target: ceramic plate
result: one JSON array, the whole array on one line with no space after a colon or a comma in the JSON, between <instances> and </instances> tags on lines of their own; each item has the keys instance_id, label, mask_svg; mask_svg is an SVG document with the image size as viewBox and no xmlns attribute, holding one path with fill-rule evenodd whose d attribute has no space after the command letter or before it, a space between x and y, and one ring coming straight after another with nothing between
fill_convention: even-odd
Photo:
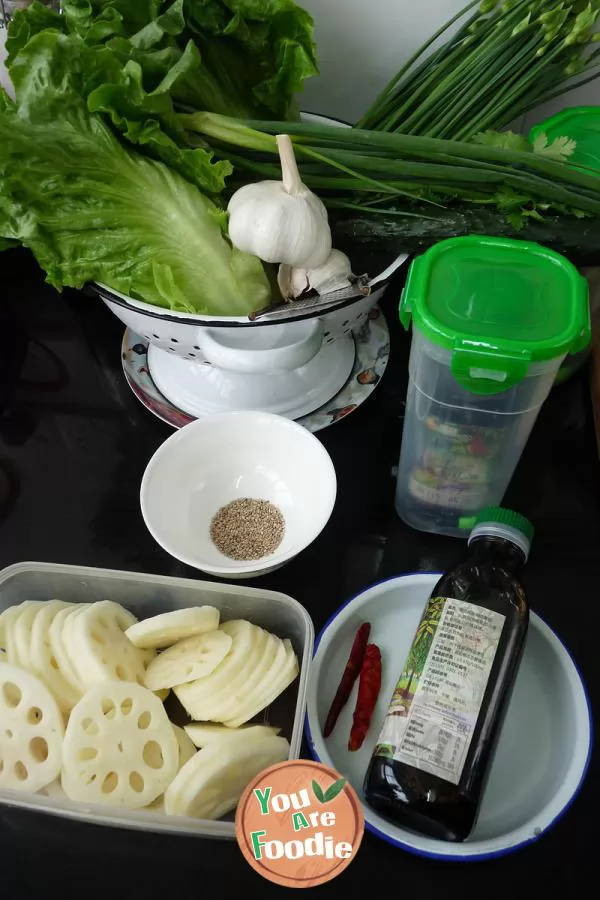
<instances>
[{"instance_id":1,"label":"ceramic plate","mask_svg":"<svg viewBox=\"0 0 600 900\"><path fill-rule=\"evenodd\" d=\"M371 395L384 373L389 357L389 332L385 318L379 309L375 306L363 327L354 334L356 353L354 368L344 387L327 403L312 413L296 420L311 432L316 432L344 418L358 408ZM177 429L195 420L170 403L154 384L147 363L147 341L127 328L122 341L122 363L125 376L133 392L143 405L159 418Z\"/></svg>"},{"instance_id":2,"label":"ceramic plate","mask_svg":"<svg viewBox=\"0 0 600 900\"><path fill-rule=\"evenodd\" d=\"M570 655L553 631L536 615L532 613L525 652L510 703L476 827L468 841L456 844L425 837L390 823L364 804L366 827L379 837L398 847L428 857L450 860L480 860L509 853L538 839L563 815L575 797L585 776L591 750L591 717L585 688ZM307 735L313 756L346 776L362 798L363 779L398 676L426 602L439 577L434 574L417 574L394 578L376 585L351 600L330 619L318 638L309 677L307 712ZM361 750L352 754L346 749L356 697L356 687L328 741L323 740L321 727L340 680L357 627L366 620L372 624L370 640L380 646L383 662L382 688L369 733Z\"/></svg>"}]
</instances>

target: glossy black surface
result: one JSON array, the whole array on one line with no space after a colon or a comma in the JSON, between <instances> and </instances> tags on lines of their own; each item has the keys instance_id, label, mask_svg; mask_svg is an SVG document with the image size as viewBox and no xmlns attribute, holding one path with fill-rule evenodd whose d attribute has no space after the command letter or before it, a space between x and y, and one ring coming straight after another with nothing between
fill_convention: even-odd
<instances>
[{"instance_id":1,"label":"glossy black surface","mask_svg":"<svg viewBox=\"0 0 600 900\"><path fill-rule=\"evenodd\" d=\"M21 560L44 560L194 577L200 574L169 558L146 532L138 504L139 484L146 462L172 430L143 409L128 389L121 371L120 348L123 327L97 299L67 291L60 297L47 285L26 251L11 251L0 254L0 567ZM456 540L417 533L403 524L393 512L394 475L400 443L409 341L397 323L397 291L390 290L383 304L392 333L392 358L386 375L370 400L352 416L319 434L337 467L338 499L331 520L320 538L294 561L260 583L293 595L311 612L317 632L340 603L379 579L415 571L441 571L455 562L463 549ZM532 607L556 630L571 650L587 682L593 708L600 694L600 546L599 471L585 373L553 392L538 421L506 500L532 519L537 527L536 542L523 578ZM0 810L0 896L5 900L58 897L150 898L220 896L272 896L284 891L261 880L244 861L235 844L146 836ZM586 870L595 871L599 766L594 758L584 789L566 817L536 844L512 856L480 864L457 865L431 861L403 853L366 833L358 858L337 880L319 890L324 896L369 895L375 890L437 898L479 895L494 883L497 891L519 897L549 889L574 893Z\"/></svg>"}]
</instances>

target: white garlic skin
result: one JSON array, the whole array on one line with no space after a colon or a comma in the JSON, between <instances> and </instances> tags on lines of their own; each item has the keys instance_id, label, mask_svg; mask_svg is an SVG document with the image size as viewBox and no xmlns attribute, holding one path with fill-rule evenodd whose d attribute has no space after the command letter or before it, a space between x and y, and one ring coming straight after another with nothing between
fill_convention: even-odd
<instances>
[{"instance_id":1,"label":"white garlic skin","mask_svg":"<svg viewBox=\"0 0 600 900\"><path fill-rule=\"evenodd\" d=\"M289 301L296 299L309 289L310 287L306 270L298 268L294 268L282 263L279 267L277 280L281 294L284 300Z\"/></svg>"},{"instance_id":2,"label":"white garlic skin","mask_svg":"<svg viewBox=\"0 0 600 900\"><path fill-rule=\"evenodd\" d=\"M320 266L328 257L331 250L332 241L326 209L320 199L308 190L296 196L289 195L280 181L265 181L244 186L233 195L228 206L229 218L229 234L232 244L239 249L252 254L269 263L283 263L294 267L309 268Z\"/></svg>"},{"instance_id":3,"label":"white garlic skin","mask_svg":"<svg viewBox=\"0 0 600 900\"><path fill-rule=\"evenodd\" d=\"M326 209L320 199L310 191L302 181L296 160L292 140L288 134L280 134L275 137L281 165L282 182L268 181L243 187L231 198L228 209L230 216L229 233L232 243L238 248L259 257L263 261L308 269L320 266L328 257L332 244Z\"/></svg>"},{"instance_id":4,"label":"white garlic skin","mask_svg":"<svg viewBox=\"0 0 600 900\"><path fill-rule=\"evenodd\" d=\"M315 290L319 295L349 288L352 284L354 278L349 258L342 252L337 250L332 250L324 264L319 267L311 269L295 268L285 265L280 266L278 278L279 286L284 299L295 299L309 289Z\"/></svg>"},{"instance_id":5,"label":"white garlic skin","mask_svg":"<svg viewBox=\"0 0 600 900\"><path fill-rule=\"evenodd\" d=\"M320 267L309 269L306 274L310 287L321 295L348 288L352 282L353 276L351 264L347 255L340 251L333 249L327 259ZM296 280L292 275L292 285Z\"/></svg>"}]
</instances>

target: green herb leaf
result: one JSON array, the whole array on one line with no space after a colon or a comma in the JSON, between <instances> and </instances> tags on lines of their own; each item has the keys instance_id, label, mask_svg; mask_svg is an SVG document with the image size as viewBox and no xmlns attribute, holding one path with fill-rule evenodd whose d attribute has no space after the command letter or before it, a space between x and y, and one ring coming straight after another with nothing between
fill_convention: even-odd
<instances>
[{"instance_id":1,"label":"green herb leaf","mask_svg":"<svg viewBox=\"0 0 600 900\"><path fill-rule=\"evenodd\" d=\"M315 796L317 800L321 803L325 803L325 796L320 786L316 780L312 780L312 789Z\"/></svg>"},{"instance_id":2,"label":"green herb leaf","mask_svg":"<svg viewBox=\"0 0 600 900\"><path fill-rule=\"evenodd\" d=\"M477 134L472 139L473 143L494 147L513 150L521 152L531 152L531 147L525 136L508 131L501 132L488 130Z\"/></svg>"},{"instance_id":3,"label":"green herb leaf","mask_svg":"<svg viewBox=\"0 0 600 900\"><path fill-rule=\"evenodd\" d=\"M327 803L335 799L338 795L343 789L346 783L347 779L343 778L340 778L331 785L328 788L325 793L323 802Z\"/></svg>"},{"instance_id":4,"label":"green herb leaf","mask_svg":"<svg viewBox=\"0 0 600 900\"><path fill-rule=\"evenodd\" d=\"M533 144L534 153L563 162L568 161L575 151L577 147L577 142L567 136L560 136L556 138L550 143L546 133L541 133L536 138Z\"/></svg>"},{"instance_id":5,"label":"green herb leaf","mask_svg":"<svg viewBox=\"0 0 600 900\"><path fill-rule=\"evenodd\" d=\"M509 187L504 187L496 192L493 198L497 207L502 211L508 212L512 212L522 207L531 201L530 196L526 194L517 192Z\"/></svg>"},{"instance_id":6,"label":"green herb leaf","mask_svg":"<svg viewBox=\"0 0 600 900\"><path fill-rule=\"evenodd\" d=\"M523 229L525 225L525 217L521 211L507 214L506 219L512 226L517 232Z\"/></svg>"}]
</instances>

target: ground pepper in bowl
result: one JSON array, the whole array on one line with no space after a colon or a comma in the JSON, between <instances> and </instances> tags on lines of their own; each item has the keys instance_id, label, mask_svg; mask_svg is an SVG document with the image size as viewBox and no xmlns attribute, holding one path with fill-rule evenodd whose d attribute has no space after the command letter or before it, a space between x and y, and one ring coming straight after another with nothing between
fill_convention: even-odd
<instances>
[{"instance_id":1,"label":"ground pepper in bowl","mask_svg":"<svg viewBox=\"0 0 600 900\"><path fill-rule=\"evenodd\" d=\"M274 552L280 545L285 532L285 520L280 510L269 501L250 498L239 498L220 508L211 521L210 536L216 547L227 557L237 560L255 560L260 559Z\"/></svg>"}]
</instances>

